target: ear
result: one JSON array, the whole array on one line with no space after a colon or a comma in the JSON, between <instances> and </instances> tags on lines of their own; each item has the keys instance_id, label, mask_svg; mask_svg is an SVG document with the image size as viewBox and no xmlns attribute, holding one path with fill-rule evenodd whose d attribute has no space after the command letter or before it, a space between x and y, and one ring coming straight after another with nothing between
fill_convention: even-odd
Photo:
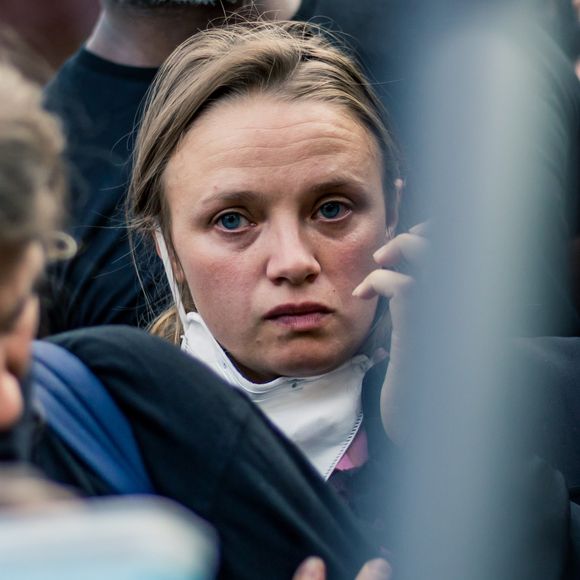
<instances>
[{"instance_id":1,"label":"ear","mask_svg":"<svg viewBox=\"0 0 580 580\"><path fill-rule=\"evenodd\" d=\"M404 187L404 182L402 178L397 178L394 182L394 193L392 201L392 207L387 208L387 240L393 239L396 234L396 230L399 219L399 209Z\"/></svg>"}]
</instances>

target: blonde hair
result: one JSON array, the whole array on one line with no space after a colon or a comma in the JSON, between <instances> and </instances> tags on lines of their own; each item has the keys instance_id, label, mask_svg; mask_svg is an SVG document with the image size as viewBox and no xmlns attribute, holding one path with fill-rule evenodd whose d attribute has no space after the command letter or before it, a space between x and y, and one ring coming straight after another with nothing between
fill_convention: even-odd
<instances>
[{"instance_id":1,"label":"blonde hair","mask_svg":"<svg viewBox=\"0 0 580 580\"><path fill-rule=\"evenodd\" d=\"M269 94L286 101L307 100L335 104L346 110L374 136L382 153L385 199L389 220L396 221L396 195L395 181L399 176L398 152L386 124L382 105L358 66L345 50L339 49L337 38L329 38L319 27L303 22L260 22L241 23L213 28L195 35L180 45L162 66L149 93L141 126L136 143L132 180L128 201L129 222L133 228L153 237L155 231L160 228L173 261L177 262L170 231L170 218L163 191L163 174L168 163L183 138L197 118L217 102L250 94ZM182 330L175 307L158 319L151 328L152 332L177 343ZM178 288L186 311L195 308L186 284Z\"/></svg>"},{"instance_id":2,"label":"blonde hair","mask_svg":"<svg viewBox=\"0 0 580 580\"><path fill-rule=\"evenodd\" d=\"M0 169L0 247L18 249L33 240L44 241L49 248L52 244L54 231L60 221L65 194L65 173L61 154L64 148L64 140L58 121L42 108L42 95L39 86L27 80L13 67L5 63L0 63Z\"/></svg>"}]
</instances>

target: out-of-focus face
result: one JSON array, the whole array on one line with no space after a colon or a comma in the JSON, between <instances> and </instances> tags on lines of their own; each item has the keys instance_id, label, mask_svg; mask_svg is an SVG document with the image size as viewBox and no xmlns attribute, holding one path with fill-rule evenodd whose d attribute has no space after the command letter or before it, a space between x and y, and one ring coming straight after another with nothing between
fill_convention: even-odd
<instances>
[{"instance_id":1,"label":"out-of-focus face","mask_svg":"<svg viewBox=\"0 0 580 580\"><path fill-rule=\"evenodd\" d=\"M3 251L0 266L0 430L9 428L20 416L23 404L19 381L26 373L29 363L31 342L35 336L38 322L38 299L35 292L35 285L42 271L44 263L44 251L39 243L31 243L24 250L17 253Z\"/></svg>"},{"instance_id":2,"label":"out-of-focus face","mask_svg":"<svg viewBox=\"0 0 580 580\"><path fill-rule=\"evenodd\" d=\"M352 291L375 266L371 254L386 241L386 213L382 185L382 163L378 146L369 132L338 106L306 100L287 103L269 96L254 96L220 103L197 120L168 164L164 177L165 193L169 206L173 244L197 309L220 344L248 378L263 382L279 376L304 376L320 374L336 368L359 350L371 327L377 302L353 298Z\"/></svg>"}]
</instances>

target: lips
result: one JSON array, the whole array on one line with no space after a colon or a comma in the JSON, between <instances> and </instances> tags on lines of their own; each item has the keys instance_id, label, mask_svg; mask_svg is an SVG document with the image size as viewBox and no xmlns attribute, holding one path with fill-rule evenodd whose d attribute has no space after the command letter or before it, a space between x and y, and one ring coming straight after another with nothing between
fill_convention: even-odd
<instances>
[{"instance_id":1,"label":"lips","mask_svg":"<svg viewBox=\"0 0 580 580\"><path fill-rule=\"evenodd\" d=\"M264 318L284 327L297 331L307 331L316 329L323 325L328 317L333 311L325 305L317 303L302 303L298 304L284 304L276 307L267 312Z\"/></svg>"},{"instance_id":2,"label":"lips","mask_svg":"<svg viewBox=\"0 0 580 580\"><path fill-rule=\"evenodd\" d=\"M321 314L328 314L332 312L331 309L322 304L314 303L301 303L299 304L284 304L276 307L267 312L264 318L270 320L285 316L297 316L320 313Z\"/></svg>"}]
</instances>

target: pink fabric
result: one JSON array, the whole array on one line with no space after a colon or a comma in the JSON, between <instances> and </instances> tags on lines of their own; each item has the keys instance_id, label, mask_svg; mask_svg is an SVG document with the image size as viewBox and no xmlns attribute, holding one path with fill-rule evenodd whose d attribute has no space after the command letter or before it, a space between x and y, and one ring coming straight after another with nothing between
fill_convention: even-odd
<instances>
[{"instance_id":1,"label":"pink fabric","mask_svg":"<svg viewBox=\"0 0 580 580\"><path fill-rule=\"evenodd\" d=\"M361 428L334 470L343 471L364 465L368 458L368 449L366 432Z\"/></svg>"}]
</instances>

